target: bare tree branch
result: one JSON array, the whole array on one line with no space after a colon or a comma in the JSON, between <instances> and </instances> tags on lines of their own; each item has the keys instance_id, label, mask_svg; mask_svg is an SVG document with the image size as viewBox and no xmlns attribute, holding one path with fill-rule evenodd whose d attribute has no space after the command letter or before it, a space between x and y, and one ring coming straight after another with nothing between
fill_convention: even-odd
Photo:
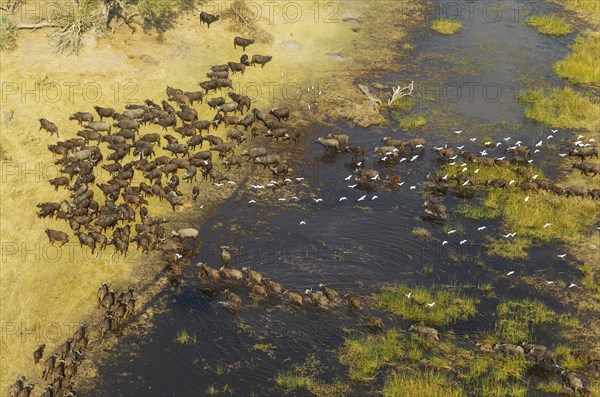
<instances>
[{"instance_id":1,"label":"bare tree branch","mask_svg":"<svg viewBox=\"0 0 600 397\"><path fill-rule=\"evenodd\" d=\"M407 86L401 88L400 85L392 89L392 96L388 101L388 108L395 101L405 96L412 95L414 90L414 81L410 81L412 82Z\"/></svg>"},{"instance_id":2,"label":"bare tree branch","mask_svg":"<svg viewBox=\"0 0 600 397\"><path fill-rule=\"evenodd\" d=\"M49 22L40 22L42 23L29 24L25 23L17 24L16 27L18 29L27 29L36 30L41 28L52 27L59 27L61 26L57 23Z\"/></svg>"},{"instance_id":3,"label":"bare tree branch","mask_svg":"<svg viewBox=\"0 0 600 397\"><path fill-rule=\"evenodd\" d=\"M382 101L381 100L370 93L369 88L361 84L358 85L358 86L366 97L371 103L374 108L378 108L382 105Z\"/></svg>"}]
</instances>

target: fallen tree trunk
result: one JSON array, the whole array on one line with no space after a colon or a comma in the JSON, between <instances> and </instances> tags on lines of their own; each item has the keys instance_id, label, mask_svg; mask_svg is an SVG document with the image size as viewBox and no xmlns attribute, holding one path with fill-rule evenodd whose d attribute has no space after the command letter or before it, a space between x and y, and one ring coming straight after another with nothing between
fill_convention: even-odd
<instances>
[{"instance_id":1,"label":"fallen tree trunk","mask_svg":"<svg viewBox=\"0 0 600 397\"><path fill-rule=\"evenodd\" d=\"M40 22L42 23L33 24L29 24L25 23L17 24L16 27L18 29L30 29L34 30L42 28L51 27L60 27L60 25L56 23L48 22Z\"/></svg>"}]
</instances>

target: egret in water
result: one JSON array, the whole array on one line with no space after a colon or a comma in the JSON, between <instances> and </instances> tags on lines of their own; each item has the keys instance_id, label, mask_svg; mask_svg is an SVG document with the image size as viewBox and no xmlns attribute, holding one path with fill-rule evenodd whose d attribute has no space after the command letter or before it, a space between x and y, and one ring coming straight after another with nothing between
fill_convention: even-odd
<instances>
[{"instance_id":1,"label":"egret in water","mask_svg":"<svg viewBox=\"0 0 600 397\"><path fill-rule=\"evenodd\" d=\"M419 157L418 155L414 155L410 160L411 162L415 160Z\"/></svg>"},{"instance_id":2,"label":"egret in water","mask_svg":"<svg viewBox=\"0 0 600 397\"><path fill-rule=\"evenodd\" d=\"M449 157L449 159L454 160L458 157L458 155L454 155L454 156Z\"/></svg>"},{"instance_id":3,"label":"egret in water","mask_svg":"<svg viewBox=\"0 0 600 397\"><path fill-rule=\"evenodd\" d=\"M422 144L418 144L414 147L417 148L421 148L424 146Z\"/></svg>"},{"instance_id":4,"label":"egret in water","mask_svg":"<svg viewBox=\"0 0 600 397\"><path fill-rule=\"evenodd\" d=\"M347 197L342 197L338 200L341 202L342 201L347 200Z\"/></svg>"},{"instance_id":5,"label":"egret in water","mask_svg":"<svg viewBox=\"0 0 600 397\"><path fill-rule=\"evenodd\" d=\"M410 186L410 190L412 190L416 189L416 186L412 185L414 186Z\"/></svg>"},{"instance_id":6,"label":"egret in water","mask_svg":"<svg viewBox=\"0 0 600 397\"><path fill-rule=\"evenodd\" d=\"M460 146L455 147L460 150L462 150L464 147L464 145Z\"/></svg>"},{"instance_id":7,"label":"egret in water","mask_svg":"<svg viewBox=\"0 0 600 397\"><path fill-rule=\"evenodd\" d=\"M541 151L539 149L535 149L534 152L534 154L538 153Z\"/></svg>"},{"instance_id":8,"label":"egret in water","mask_svg":"<svg viewBox=\"0 0 600 397\"><path fill-rule=\"evenodd\" d=\"M351 179L353 175L350 175L344 179L347 181Z\"/></svg>"},{"instance_id":9,"label":"egret in water","mask_svg":"<svg viewBox=\"0 0 600 397\"><path fill-rule=\"evenodd\" d=\"M357 201L363 201L366 197L366 195L364 195L360 197Z\"/></svg>"},{"instance_id":10,"label":"egret in water","mask_svg":"<svg viewBox=\"0 0 600 397\"><path fill-rule=\"evenodd\" d=\"M566 256L566 252L565 254L560 254L556 256L560 258L565 258Z\"/></svg>"},{"instance_id":11,"label":"egret in water","mask_svg":"<svg viewBox=\"0 0 600 397\"><path fill-rule=\"evenodd\" d=\"M313 198L313 199L315 202L316 203L322 202L324 200L321 198Z\"/></svg>"},{"instance_id":12,"label":"egret in water","mask_svg":"<svg viewBox=\"0 0 600 397\"><path fill-rule=\"evenodd\" d=\"M306 225L306 222L305 221L301 221L300 224L301 225Z\"/></svg>"},{"instance_id":13,"label":"egret in water","mask_svg":"<svg viewBox=\"0 0 600 397\"><path fill-rule=\"evenodd\" d=\"M507 274L507 276L513 275L515 272L516 271L509 271Z\"/></svg>"},{"instance_id":14,"label":"egret in water","mask_svg":"<svg viewBox=\"0 0 600 397\"><path fill-rule=\"evenodd\" d=\"M448 240L447 242L446 240L442 242L442 246L446 245L447 243L448 245Z\"/></svg>"},{"instance_id":15,"label":"egret in water","mask_svg":"<svg viewBox=\"0 0 600 397\"><path fill-rule=\"evenodd\" d=\"M433 303L428 303L427 306L432 307L437 303L435 302L431 302Z\"/></svg>"},{"instance_id":16,"label":"egret in water","mask_svg":"<svg viewBox=\"0 0 600 397\"><path fill-rule=\"evenodd\" d=\"M473 142L477 140L477 138L471 138L470 141Z\"/></svg>"},{"instance_id":17,"label":"egret in water","mask_svg":"<svg viewBox=\"0 0 600 397\"><path fill-rule=\"evenodd\" d=\"M399 186L402 186L405 182L404 181L396 184Z\"/></svg>"},{"instance_id":18,"label":"egret in water","mask_svg":"<svg viewBox=\"0 0 600 397\"><path fill-rule=\"evenodd\" d=\"M306 178L301 177L297 177L294 179L298 182L300 182L304 180Z\"/></svg>"},{"instance_id":19,"label":"egret in water","mask_svg":"<svg viewBox=\"0 0 600 397\"><path fill-rule=\"evenodd\" d=\"M488 227L484 226L482 226L477 229L478 231L482 231L486 229Z\"/></svg>"},{"instance_id":20,"label":"egret in water","mask_svg":"<svg viewBox=\"0 0 600 397\"><path fill-rule=\"evenodd\" d=\"M356 184L352 184L354 185L350 185L347 187L352 188L354 188L358 185Z\"/></svg>"},{"instance_id":21,"label":"egret in water","mask_svg":"<svg viewBox=\"0 0 600 397\"><path fill-rule=\"evenodd\" d=\"M248 204L252 204L257 202L254 200L250 200L249 199Z\"/></svg>"},{"instance_id":22,"label":"egret in water","mask_svg":"<svg viewBox=\"0 0 600 397\"><path fill-rule=\"evenodd\" d=\"M369 179L371 180L378 180L379 178L379 174L378 174L373 177Z\"/></svg>"},{"instance_id":23,"label":"egret in water","mask_svg":"<svg viewBox=\"0 0 600 397\"><path fill-rule=\"evenodd\" d=\"M504 141L508 142L511 138L512 137L507 137L502 139L504 139Z\"/></svg>"},{"instance_id":24,"label":"egret in water","mask_svg":"<svg viewBox=\"0 0 600 397\"><path fill-rule=\"evenodd\" d=\"M378 197L379 196L375 195L371 198L371 202L372 201L376 199L378 199Z\"/></svg>"},{"instance_id":25,"label":"egret in water","mask_svg":"<svg viewBox=\"0 0 600 397\"><path fill-rule=\"evenodd\" d=\"M176 260L178 260L182 258L183 256L181 254L177 253L175 253Z\"/></svg>"},{"instance_id":26,"label":"egret in water","mask_svg":"<svg viewBox=\"0 0 600 397\"><path fill-rule=\"evenodd\" d=\"M529 160L528 161L529 164L533 163L533 159Z\"/></svg>"},{"instance_id":27,"label":"egret in water","mask_svg":"<svg viewBox=\"0 0 600 397\"><path fill-rule=\"evenodd\" d=\"M481 156L485 156L489 153L485 150L484 150L480 152Z\"/></svg>"},{"instance_id":28,"label":"egret in water","mask_svg":"<svg viewBox=\"0 0 600 397\"><path fill-rule=\"evenodd\" d=\"M558 129L552 130L552 129L550 130L554 133L557 133L558 131Z\"/></svg>"},{"instance_id":29,"label":"egret in water","mask_svg":"<svg viewBox=\"0 0 600 397\"><path fill-rule=\"evenodd\" d=\"M502 143L501 142L497 142L496 145L496 147L500 146Z\"/></svg>"},{"instance_id":30,"label":"egret in water","mask_svg":"<svg viewBox=\"0 0 600 397\"><path fill-rule=\"evenodd\" d=\"M578 286L574 283L570 283L570 286L569 284L568 288L572 288Z\"/></svg>"},{"instance_id":31,"label":"egret in water","mask_svg":"<svg viewBox=\"0 0 600 397\"><path fill-rule=\"evenodd\" d=\"M543 228L547 228L547 227L551 226L551 223L546 223L543 227Z\"/></svg>"},{"instance_id":32,"label":"egret in water","mask_svg":"<svg viewBox=\"0 0 600 397\"><path fill-rule=\"evenodd\" d=\"M521 146L519 145L523 142L519 140L520 141L518 141L514 144L517 146Z\"/></svg>"},{"instance_id":33,"label":"egret in water","mask_svg":"<svg viewBox=\"0 0 600 397\"><path fill-rule=\"evenodd\" d=\"M455 229L448 231L447 235L448 234L452 234L458 232L456 231L458 230Z\"/></svg>"},{"instance_id":34,"label":"egret in water","mask_svg":"<svg viewBox=\"0 0 600 397\"><path fill-rule=\"evenodd\" d=\"M360 167L362 165L362 161L360 162L358 162L357 165L358 166Z\"/></svg>"},{"instance_id":35,"label":"egret in water","mask_svg":"<svg viewBox=\"0 0 600 397\"><path fill-rule=\"evenodd\" d=\"M536 143L535 147L539 147L542 146L542 141L541 140L537 143Z\"/></svg>"},{"instance_id":36,"label":"egret in water","mask_svg":"<svg viewBox=\"0 0 600 397\"><path fill-rule=\"evenodd\" d=\"M467 241L466 239L462 240L458 243L461 245L465 244Z\"/></svg>"},{"instance_id":37,"label":"egret in water","mask_svg":"<svg viewBox=\"0 0 600 397\"><path fill-rule=\"evenodd\" d=\"M400 163L407 160L407 158L405 157L401 158L399 161Z\"/></svg>"},{"instance_id":38,"label":"egret in water","mask_svg":"<svg viewBox=\"0 0 600 397\"><path fill-rule=\"evenodd\" d=\"M560 153L559 156L564 157L568 154L565 153Z\"/></svg>"},{"instance_id":39,"label":"egret in water","mask_svg":"<svg viewBox=\"0 0 600 397\"><path fill-rule=\"evenodd\" d=\"M546 139L548 140L554 137L552 136L554 135L548 135Z\"/></svg>"}]
</instances>

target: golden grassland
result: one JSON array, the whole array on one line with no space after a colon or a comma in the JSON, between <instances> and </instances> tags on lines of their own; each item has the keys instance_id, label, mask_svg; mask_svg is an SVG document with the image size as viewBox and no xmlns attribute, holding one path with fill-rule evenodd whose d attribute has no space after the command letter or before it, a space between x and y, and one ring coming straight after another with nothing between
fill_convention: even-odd
<instances>
[{"instance_id":1,"label":"golden grassland","mask_svg":"<svg viewBox=\"0 0 600 397\"><path fill-rule=\"evenodd\" d=\"M73 326L98 317L93 312L96 288L104 281L111 282L114 288L121 289L149 280L162 268L155 255L133 254L133 244L126 260L114 254L111 246L95 257L79 247L76 239L69 231L71 241L60 250L48 246L44 228L68 231L67 224L35 217L35 204L45 201L59 201L67 196L67 191L54 192L46 180L59 175L52 156L45 148L57 140L39 129L38 117L46 117L57 124L61 139L73 138L78 128L75 122L68 121L68 115L76 111L93 111L93 105L107 106L122 110L126 103L141 103L146 97L158 101L164 98L167 85L190 91L200 90L197 83L204 80L210 65L239 60L242 51L233 49L232 40L235 35L249 33L231 28L228 21L213 24L209 30L199 25L197 15L185 14L178 20L175 28L157 36L139 32L132 35L126 27L94 39L89 38L79 56L55 56L43 30L23 33L18 39L16 49L1 58L3 88L2 111L14 110L14 119L2 125L2 190L0 194L2 243L9 243L3 247L1 269L0 308L3 323L0 365L0 384L7 385L22 373L32 377L40 374L31 361L31 353L39 343L48 343L47 352L69 336ZM244 76L233 77L235 91L254 97L253 105L265 109L282 103L297 109L292 116L301 117L311 103L316 119L330 115L349 118L365 123L381 120L379 113L364 111L369 108L352 80L372 66L387 65L394 54L373 50L372 43L384 38L369 13L378 13L378 7L340 2L337 23L326 23L323 19L301 18L297 23L286 23L282 18L258 22L266 39L246 49L248 54L271 54L274 60L263 68L248 67ZM173 214L168 206L151 197L149 207L152 215L168 215L178 225L189 225L186 215L191 208L190 187L183 186L185 206ZM233 189L217 189L210 187L202 190L199 202L210 208L231 194ZM362 22L357 32L340 20L343 15L359 15ZM45 330L48 324L63 324L58 337L51 338ZM198 107L200 119L213 118L204 105ZM399 40L407 33L398 28L387 40ZM159 132L159 127L142 127L141 133ZM110 177L100 173L96 182L104 182ZM303 94L310 85L317 87L309 94ZM227 130L220 128L215 134L220 135ZM24 331L35 329L34 335ZM165 154L158 148L157 156ZM316 96L317 88L324 93ZM394 5L386 2L382 7Z\"/></svg>"}]
</instances>

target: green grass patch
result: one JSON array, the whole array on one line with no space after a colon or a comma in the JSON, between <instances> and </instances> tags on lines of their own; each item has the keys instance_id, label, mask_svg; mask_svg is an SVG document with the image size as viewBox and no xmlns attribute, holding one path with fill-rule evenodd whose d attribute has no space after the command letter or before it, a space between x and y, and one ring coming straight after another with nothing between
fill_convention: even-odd
<instances>
[{"instance_id":1,"label":"green grass patch","mask_svg":"<svg viewBox=\"0 0 600 397\"><path fill-rule=\"evenodd\" d=\"M395 100L390 106L391 109L408 112L408 111L412 110L414 106L416 101L414 97L410 96L404 96L399 99ZM397 118L401 118L401 116L397 115L396 116Z\"/></svg>"},{"instance_id":2,"label":"green grass patch","mask_svg":"<svg viewBox=\"0 0 600 397\"><path fill-rule=\"evenodd\" d=\"M427 370L423 372L413 371L411 374L404 371L392 373L385 382L383 390L383 396L392 397L417 396L422 397L462 397L466 395L460 384L449 375L440 371Z\"/></svg>"},{"instance_id":3,"label":"green grass patch","mask_svg":"<svg viewBox=\"0 0 600 397\"><path fill-rule=\"evenodd\" d=\"M399 122L400 127L404 129L417 128L421 128L425 126L427 122L424 116L416 115L407 115L409 116L402 117Z\"/></svg>"},{"instance_id":4,"label":"green grass patch","mask_svg":"<svg viewBox=\"0 0 600 397\"><path fill-rule=\"evenodd\" d=\"M534 327L538 325L554 322L556 318L556 313L540 302L526 299L517 301L507 301L500 303L497 307L496 311L498 318L496 323L495 336L497 342L516 343L533 340Z\"/></svg>"},{"instance_id":5,"label":"green grass patch","mask_svg":"<svg viewBox=\"0 0 600 397\"><path fill-rule=\"evenodd\" d=\"M600 120L600 106L581 94L566 86L564 89L553 88L545 92L542 88L538 88L521 95L520 100L526 104L525 109L525 116L529 118L555 128L587 129L592 130L597 126Z\"/></svg>"},{"instance_id":6,"label":"green grass patch","mask_svg":"<svg viewBox=\"0 0 600 397\"><path fill-rule=\"evenodd\" d=\"M554 15L547 16L546 14L542 16L532 16L525 19L524 22L528 25L534 27L541 33L549 35L564 35L572 32L573 29L571 25L564 21L560 18Z\"/></svg>"},{"instance_id":7,"label":"green grass patch","mask_svg":"<svg viewBox=\"0 0 600 397\"><path fill-rule=\"evenodd\" d=\"M553 67L556 74L566 79L575 84L583 84L600 83L600 58L598 55L600 52L600 34L589 35L578 37L571 48L572 52L562 60L556 62Z\"/></svg>"},{"instance_id":8,"label":"green grass patch","mask_svg":"<svg viewBox=\"0 0 600 397\"><path fill-rule=\"evenodd\" d=\"M182 345L196 345L197 341L197 339L196 335L192 336L185 329L180 331L179 331L176 338L175 339L176 342Z\"/></svg>"},{"instance_id":9,"label":"green grass patch","mask_svg":"<svg viewBox=\"0 0 600 397\"><path fill-rule=\"evenodd\" d=\"M536 385L536 389L541 392L562 395L565 393L565 388L561 382L559 382L555 379L549 379L551 380L542 381Z\"/></svg>"},{"instance_id":10,"label":"green grass patch","mask_svg":"<svg viewBox=\"0 0 600 397\"><path fill-rule=\"evenodd\" d=\"M430 231L424 228L420 227L415 227L411 232L412 235L418 238L424 239L428 239L432 237L432 235Z\"/></svg>"},{"instance_id":11,"label":"green grass patch","mask_svg":"<svg viewBox=\"0 0 600 397\"><path fill-rule=\"evenodd\" d=\"M583 287L587 289L592 291L599 300L600 298L600 284L597 282L594 270L594 266L587 262L579 268L583 274L582 283Z\"/></svg>"},{"instance_id":12,"label":"green grass patch","mask_svg":"<svg viewBox=\"0 0 600 397\"><path fill-rule=\"evenodd\" d=\"M374 308L388 311L408 321L438 326L442 326L473 317L477 311L478 300L464 295L457 289L442 289L438 287L411 287L400 284L392 286L386 286L382 288L380 293L375 296ZM435 301L434 307L427 305ZM410 298L406 297L410 293Z\"/></svg>"},{"instance_id":13,"label":"green grass patch","mask_svg":"<svg viewBox=\"0 0 600 397\"><path fill-rule=\"evenodd\" d=\"M350 393L350 386L338 380L330 384L322 381L317 378L323 371L323 365L311 354L304 363L294 366L291 370L279 372L275 377L275 382L278 387L288 392L292 392L299 389L304 389L318 396L329 397L345 396Z\"/></svg>"},{"instance_id":14,"label":"green grass patch","mask_svg":"<svg viewBox=\"0 0 600 397\"><path fill-rule=\"evenodd\" d=\"M501 214L499 210L496 206L474 205L467 201L468 202L461 203L454 211L466 218L470 219L479 220L488 220L496 218Z\"/></svg>"},{"instance_id":15,"label":"green grass patch","mask_svg":"<svg viewBox=\"0 0 600 397\"><path fill-rule=\"evenodd\" d=\"M600 15L600 2L593 0L566 0L566 4L567 4L569 8L576 10L585 11L590 12L597 15Z\"/></svg>"},{"instance_id":16,"label":"green grass patch","mask_svg":"<svg viewBox=\"0 0 600 397\"><path fill-rule=\"evenodd\" d=\"M570 371L578 371L585 367L586 363L579 359L575 356L572 348L564 345L560 345L556 347L555 352L560 361L561 366L566 369Z\"/></svg>"},{"instance_id":17,"label":"green grass patch","mask_svg":"<svg viewBox=\"0 0 600 397\"><path fill-rule=\"evenodd\" d=\"M500 397L507 396L525 396L528 388L523 378L529 364L526 358L522 356L506 356L481 352L475 352L472 353L467 365L460 370L459 377L475 395L480 396Z\"/></svg>"},{"instance_id":18,"label":"green grass patch","mask_svg":"<svg viewBox=\"0 0 600 397\"><path fill-rule=\"evenodd\" d=\"M528 251L532 245L531 239L521 237L517 237L509 239L502 237L498 237L496 238L487 236L485 240L485 246L489 255L496 255L506 259L513 260L524 259L528 257Z\"/></svg>"},{"instance_id":19,"label":"green grass patch","mask_svg":"<svg viewBox=\"0 0 600 397\"><path fill-rule=\"evenodd\" d=\"M437 32L441 34L448 35L452 35L457 33L461 30L462 26L460 22L448 19L440 19L432 23L432 29Z\"/></svg>"},{"instance_id":20,"label":"green grass patch","mask_svg":"<svg viewBox=\"0 0 600 397\"><path fill-rule=\"evenodd\" d=\"M524 357L513 357L481 352L458 347L450 342L435 342L414 336L408 336L405 332L394 329L390 329L380 334L348 338L339 355L340 362L348 367L349 377L355 381L368 382L374 380L383 369L392 368L393 372L385 379L383 396L445 396L442 391L447 394L464 396L469 395L502 397L509 396L522 397L527 391L527 385L523 378L530 362ZM406 378L397 378L400 373L405 374Z\"/></svg>"},{"instance_id":21,"label":"green grass patch","mask_svg":"<svg viewBox=\"0 0 600 397\"><path fill-rule=\"evenodd\" d=\"M402 46L403 49L407 51L412 51L416 48L415 47L413 44L409 43L404 43Z\"/></svg>"},{"instance_id":22,"label":"green grass patch","mask_svg":"<svg viewBox=\"0 0 600 397\"><path fill-rule=\"evenodd\" d=\"M341 363L348 366L349 377L353 380L366 382L372 380L381 368L403 357L405 352L401 340L405 336L395 329L390 329L381 334L373 335L369 335L363 338L352 338L346 339L343 349L339 357Z\"/></svg>"},{"instance_id":23,"label":"green grass patch","mask_svg":"<svg viewBox=\"0 0 600 397\"><path fill-rule=\"evenodd\" d=\"M577 329L581 327L581 323L579 319L570 313L563 313L565 314L561 314L558 318L558 322L562 327L567 328L566 332L570 332L574 329Z\"/></svg>"},{"instance_id":24,"label":"green grass patch","mask_svg":"<svg viewBox=\"0 0 600 397\"><path fill-rule=\"evenodd\" d=\"M8 51L14 49L16 46L16 40L17 30L15 24L4 15L0 15L0 51Z\"/></svg>"}]
</instances>

